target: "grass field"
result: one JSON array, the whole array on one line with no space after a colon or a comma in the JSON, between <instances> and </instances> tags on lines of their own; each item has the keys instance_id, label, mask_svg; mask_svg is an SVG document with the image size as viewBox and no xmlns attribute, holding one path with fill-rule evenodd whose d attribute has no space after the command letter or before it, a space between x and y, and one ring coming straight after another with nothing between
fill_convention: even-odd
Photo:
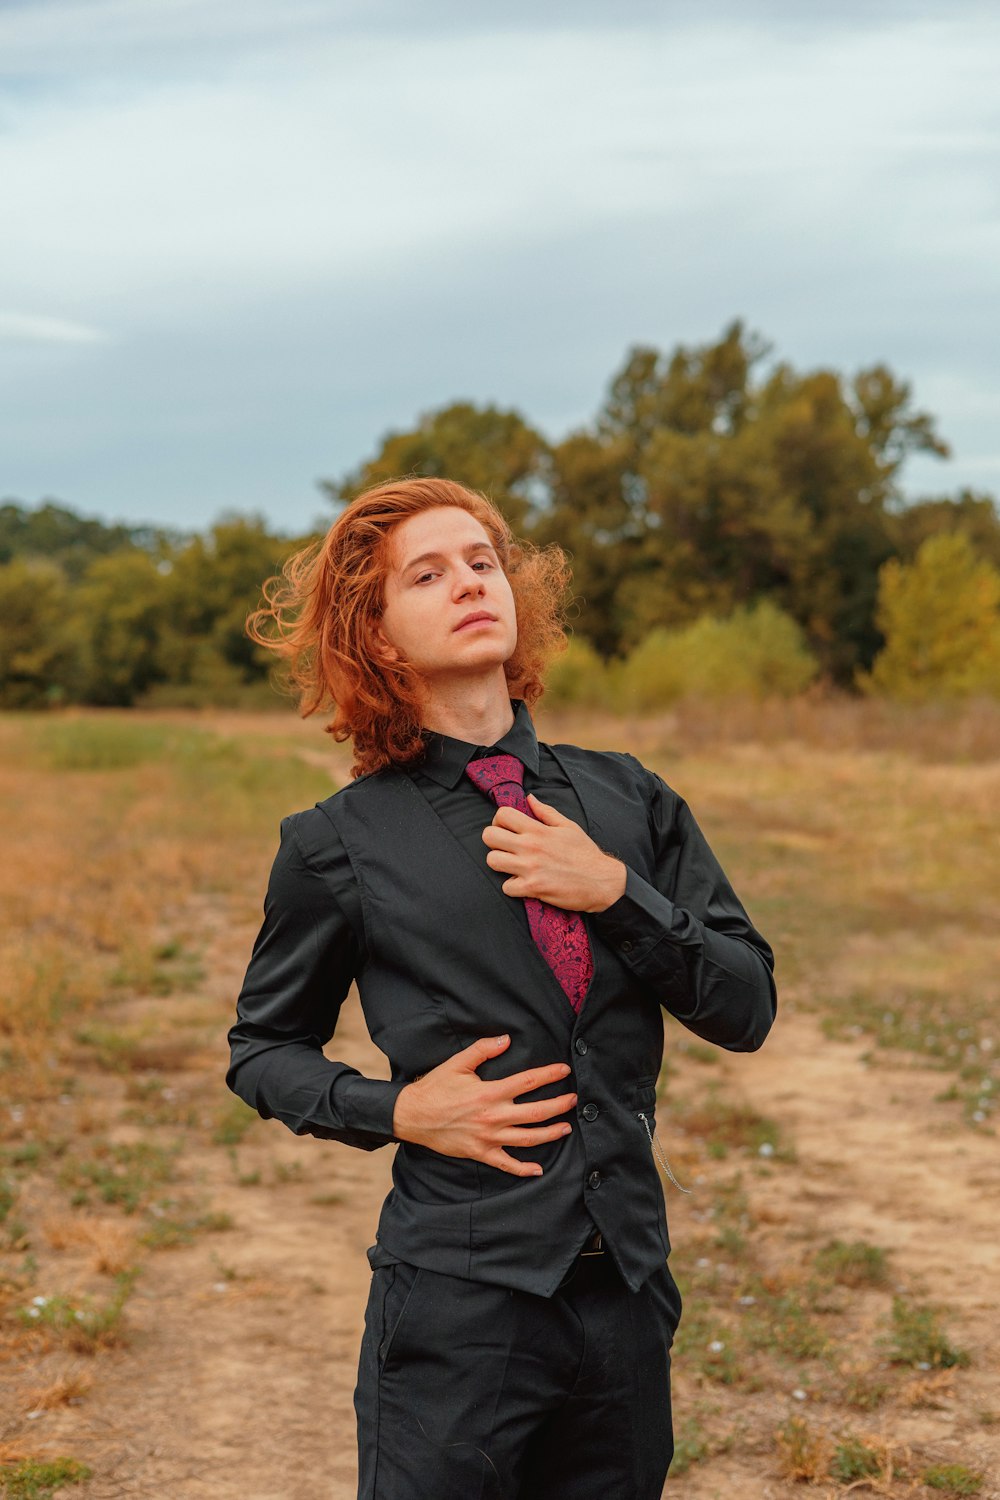
<instances>
[{"instance_id":1,"label":"grass field","mask_svg":"<svg viewBox=\"0 0 1000 1500\"><path fill-rule=\"evenodd\" d=\"M368 1271L364 1255L388 1180L388 1153L353 1153L261 1121L224 1088L225 1036L254 935L280 817L325 795L349 774L348 752L290 714L86 712L0 717L0 775L4 836L0 949L0 1495L270 1500L354 1495L352 1384ZM997 1304L1000 856L1000 714L982 705L963 711L823 703L695 709L633 722L538 710L541 737L632 751L685 796L778 960L780 1019L761 1053L734 1058L669 1023L658 1137L689 1197L665 1183L676 1273L686 1304L674 1357L677 1456L667 1493L696 1500L867 1490L888 1495L1000 1495L1000 1321ZM329 1051L373 1072L381 1066L353 1006Z\"/></svg>"}]
</instances>

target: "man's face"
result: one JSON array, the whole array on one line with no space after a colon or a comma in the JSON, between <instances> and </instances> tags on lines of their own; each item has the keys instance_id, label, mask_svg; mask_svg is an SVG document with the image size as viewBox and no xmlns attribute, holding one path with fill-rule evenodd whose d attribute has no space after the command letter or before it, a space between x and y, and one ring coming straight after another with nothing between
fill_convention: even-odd
<instances>
[{"instance_id":1,"label":"man's face","mask_svg":"<svg viewBox=\"0 0 1000 1500\"><path fill-rule=\"evenodd\" d=\"M436 506L408 518L396 527L389 538L390 567L385 580L381 637L430 681L453 675L479 674L501 666L512 656L518 639L514 596L487 531L471 514L456 506ZM472 615L487 617L467 624Z\"/></svg>"}]
</instances>

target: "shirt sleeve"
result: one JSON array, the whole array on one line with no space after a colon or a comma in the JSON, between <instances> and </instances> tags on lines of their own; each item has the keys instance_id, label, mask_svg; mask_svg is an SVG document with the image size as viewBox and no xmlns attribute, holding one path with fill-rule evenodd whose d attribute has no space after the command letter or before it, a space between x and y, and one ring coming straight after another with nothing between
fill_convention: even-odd
<instances>
[{"instance_id":1,"label":"shirt sleeve","mask_svg":"<svg viewBox=\"0 0 1000 1500\"><path fill-rule=\"evenodd\" d=\"M227 1086L265 1118L278 1118L296 1134L309 1134L371 1151L393 1141L392 1120L396 1097L405 1084L367 1078L350 1065L326 1059L321 1049L334 1034L340 1011L360 962L361 945L327 870L322 875L310 865L298 839L292 814L281 821L280 844L272 866L264 902L264 920L256 939L237 1004L237 1020L228 1032L231 1060L226 1076ZM346 853L338 867L350 871Z\"/></svg>"},{"instance_id":2,"label":"shirt sleeve","mask_svg":"<svg viewBox=\"0 0 1000 1500\"><path fill-rule=\"evenodd\" d=\"M590 915L600 934L670 1013L700 1037L733 1051L753 1051L761 1046L773 1022L777 1007L773 950L752 923L684 800L659 777L629 756L647 780L650 824L655 850L655 883L651 883L626 864L626 886L623 895L607 909Z\"/></svg>"}]
</instances>

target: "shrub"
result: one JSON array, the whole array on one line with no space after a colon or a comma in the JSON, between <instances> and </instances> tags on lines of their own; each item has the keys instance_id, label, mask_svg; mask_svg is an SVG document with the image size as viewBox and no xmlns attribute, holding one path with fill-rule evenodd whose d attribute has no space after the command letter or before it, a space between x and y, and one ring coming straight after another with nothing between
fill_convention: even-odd
<instances>
[{"instance_id":1,"label":"shrub","mask_svg":"<svg viewBox=\"0 0 1000 1500\"><path fill-rule=\"evenodd\" d=\"M743 695L760 699L769 696L790 697L803 690L816 675L819 666L806 645L804 635L794 620L767 599L737 610L725 619L705 615L689 625L673 630L655 629L612 674L620 707L638 710L655 709L685 696L715 699Z\"/></svg>"},{"instance_id":2,"label":"shrub","mask_svg":"<svg viewBox=\"0 0 1000 1500\"><path fill-rule=\"evenodd\" d=\"M587 707L605 707L609 705L610 686L607 666L595 648L583 637L571 636L565 651L553 662L546 679L545 706L577 705Z\"/></svg>"},{"instance_id":3,"label":"shrub","mask_svg":"<svg viewBox=\"0 0 1000 1500\"><path fill-rule=\"evenodd\" d=\"M978 557L964 532L934 534L921 545L911 565L892 559L880 569L876 621L885 638L885 646L874 661L870 674L858 673L858 684L864 691L912 701L966 696L977 693L1000 696L1000 573L988 560Z\"/></svg>"}]
</instances>

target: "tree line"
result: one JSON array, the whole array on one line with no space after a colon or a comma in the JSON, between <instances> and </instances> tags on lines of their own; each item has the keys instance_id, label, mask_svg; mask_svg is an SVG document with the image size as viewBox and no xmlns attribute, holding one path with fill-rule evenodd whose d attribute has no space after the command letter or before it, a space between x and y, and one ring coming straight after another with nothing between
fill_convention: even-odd
<instances>
[{"instance_id":1,"label":"tree line","mask_svg":"<svg viewBox=\"0 0 1000 1500\"><path fill-rule=\"evenodd\" d=\"M539 544L558 541L573 565L572 649L554 677L554 692L569 698L599 688L623 703L644 706L685 692L741 690L791 692L816 679L847 689L907 696L1000 691L1000 517L991 496L969 492L905 502L900 474L909 455L949 453L931 415L914 407L911 387L879 363L848 377L828 368L798 373L737 320L715 342L665 353L649 346L629 349L592 421L553 442L516 411L458 401L426 412L411 429L387 434L376 453L346 475L320 482L334 512L363 487L406 474L453 476L491 495L519 534ZM309 538L274 533L260 516L227 514L203 534L101 523L51 502L33 511L11 501L0 507L0 702L8 707L65 701L111 704L266 701L271 659L243 633L246 615L259 601L260 583Z\"/></svg>"}]
</instances>

